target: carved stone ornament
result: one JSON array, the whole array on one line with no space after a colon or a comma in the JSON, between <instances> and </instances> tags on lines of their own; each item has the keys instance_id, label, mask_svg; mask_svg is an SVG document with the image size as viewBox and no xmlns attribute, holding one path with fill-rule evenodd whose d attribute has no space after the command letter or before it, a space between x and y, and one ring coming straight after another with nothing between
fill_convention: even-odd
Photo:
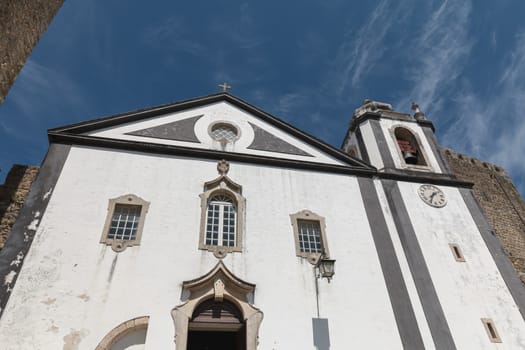
<instances>
[{"instance_id":1,"label":"carved stone ornament","mask_svg":"<svg viewBox=\"0 0 525 350\"><path fill-rule=\"evenodd\" d=\"M228 252L226 250L222 249L221 250L222 246L219 246L214 249L212 248L210 249L209 247L209 250L212 250L214 255L217 259L222 259L226 256Z\"/></svg>"},{"instance_id":2,"label":"carved stone ornament","mask_svg":"<svg viewBox=\"0 0 525 350\"><path fill-rule=\"evenodd\" d=\"M224 292L224 284L221 279L217 279L214 284L214 300L220 302L224 301L223 300Z\"/></svg>"},{"instance_id":3,"label":"carved stone ornament","mask_svg":"<svg viewBox=\"0 0 525 350\"><path fill-rule=\"evenodd\" d=\"M122 240L114 240L113 242L112 240L111 246L112 250L118 253L124 251L128 246L128 241Z\"/></svg>"},{"instance_id":4,"label":"carved stone ornament","mask_svg":"<svg viewBox=\"0 0 525 350\"><path fill-rule=\"evenodd\" d=\"M238 308L242 315L242 319L245 324L246 334L246 350L256 350L258 341L259 328L263 318L263 313L257 308L253 304L255 285L242 280L229 271L221 260L213 269L206 274L198 278L183 282L182 286L183 290L183 303L175 307L171 312L175 328L176 350L187 350L188 332L191 319L196 308L203 302L212 298L217 301L226 300L234 303Z\"/></svg>"},{"instance_id":5,"label":"carved stone ornament","mask_svg":"<svg viewBox=\"0 0 525 350\"><path fill-rule=\"evenodd\" d=\"M227 174L229 170L230 166L228 161L224 159L223 159L219 161L217 165L217 170L219 174L223 176Z\"/></svg>"}]
</instances>

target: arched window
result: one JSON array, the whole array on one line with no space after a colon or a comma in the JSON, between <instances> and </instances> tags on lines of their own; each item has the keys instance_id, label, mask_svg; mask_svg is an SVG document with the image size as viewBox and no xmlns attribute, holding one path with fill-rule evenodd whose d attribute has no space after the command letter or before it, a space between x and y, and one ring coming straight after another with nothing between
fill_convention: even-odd
<instances>
[{"instance_id":1,"label":"arched window","mask_svg":"<svg viewBox=\"0 0 525 350\"><path fill-rule=\"evenodd\" d=\"M394 135L399 149L400 150L402 162L406 164L413 165L428 166L424 156L416 137L412 132L405 128L401 127L397 127L394 131Z\"/></svg>"},{"instance_id":2,"label":"arched window","mask_svg":"<svg viewBox=\"0 0 525 350\"><path fill-rule=\"evenodd\" d=\"M242 194L242 187L238 184L232 181L226 174L229 169L229 163L223 160L218 163L219 177L204 184L204 192L199 195L201 198L201 219L199 243L199 249L210 251L218 258L223 258L229 253L242 251L243 225L245 200Z\"/></svg>"},{"instance_id":3,"label":"arched window","mask_svg":"<svg viewBox=\"0 0 525 350\"><path fill-rule=\"evenodd\" d=\"M237 209L234 201L228 194L220 193L212 196L208 202L206 220L206 239L205 244L209 246L219 246L234 247L236 244Z\"/></svg>"}]
</instances>

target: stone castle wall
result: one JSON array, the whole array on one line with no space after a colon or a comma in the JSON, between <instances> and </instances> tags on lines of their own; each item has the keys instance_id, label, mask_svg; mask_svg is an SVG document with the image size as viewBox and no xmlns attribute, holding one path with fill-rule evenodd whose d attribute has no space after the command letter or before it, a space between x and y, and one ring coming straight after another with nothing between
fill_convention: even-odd
<instances>
[{"instance_id":1,"label":"stone castle wall","mask_svg":"<svg viewBox=\"0 0 525 350\"><path fill-rule=\"evenodd\" d=\"M63 0L3 0L0 5L0 105L2 104L10 88L33 48L36 44L63 3Z\"/></svg>"},{"instance_id":2,"label":"stone castle wall","mask_svg":"<svg viewBox=\"0 0 525 350\"><path fill-rule=\"evenodd\" d=\"M455 152L445 148L444 153L454 174L460 179L474 183L473 191L475 196L482 207L487 218L501 242L504 249L520 276L521 280L525 283L525 203L523 199L505 170L500 167Z\"/></svg>"},{"instance_id":3,"label":"stone castle wall","mask_svg":"<svg viewBox=\"0 0 525 350\"><path fill-rule=\"evenodd\" d=\"M38 173L40 167L32 166L14 165L9 172L6 178L4 185L0 185L0 252L3 247L7 239L9 233L22 207L31 185Z\"/></svg>"}]
</instances>

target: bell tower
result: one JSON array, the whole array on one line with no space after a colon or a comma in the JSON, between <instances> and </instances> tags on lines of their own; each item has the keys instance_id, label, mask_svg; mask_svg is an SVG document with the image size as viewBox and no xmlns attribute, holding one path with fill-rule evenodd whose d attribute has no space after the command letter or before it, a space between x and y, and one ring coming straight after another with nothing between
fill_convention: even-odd
<instances>
[{"instance_id":1,"label":"bell tower","mask_svg":"<svg viewBox=\"0 0 525 350\"><path fill-rule=\"evenodd\" d=\"M435 173L447 175L451 174L450 168L441 152L440 147L435 136L433 123L427 119L416 103L412 104L413 115L394 111L391 105L387 103L374 101L366 99L360 107L355 110L351 119L349 128L342 147L344 151L352 156L359 158L369 163L382 172L420 172Z\"/></svg>"}]
</instances>

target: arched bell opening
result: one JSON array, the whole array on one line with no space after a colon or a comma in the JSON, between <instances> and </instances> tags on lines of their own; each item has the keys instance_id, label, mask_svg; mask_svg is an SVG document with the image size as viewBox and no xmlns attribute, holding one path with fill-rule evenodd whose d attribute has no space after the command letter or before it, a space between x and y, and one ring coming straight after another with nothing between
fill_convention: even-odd
<instances>
[{"instance_id":1,"label":"arched bell opening","mask_svg":"<svg viewBox=\"0 0 525 350\"><path fill-rule=\"evenodd\" d=\"M419 143L416 138L414 134L408 130L402 127L397 127L394 132L394 135L398 146L401 153L401 157L406 164L414 165L427 166L427 163L421 151Z\"/></svg>"},{"instance_id":2,"label":"arched bell opening","mask_svg":"<svg viewBox=\"0 0 525 350\"><path fill-rule=\"evenodd\" d=\"M188 326L188 337L187 350L203 350L207 349L222 350L246 350L246 326L241 312L236 305L226 299L219 301L212 299L207 299L196 307L190 320Z\"/></svg>"}]
</instances>

